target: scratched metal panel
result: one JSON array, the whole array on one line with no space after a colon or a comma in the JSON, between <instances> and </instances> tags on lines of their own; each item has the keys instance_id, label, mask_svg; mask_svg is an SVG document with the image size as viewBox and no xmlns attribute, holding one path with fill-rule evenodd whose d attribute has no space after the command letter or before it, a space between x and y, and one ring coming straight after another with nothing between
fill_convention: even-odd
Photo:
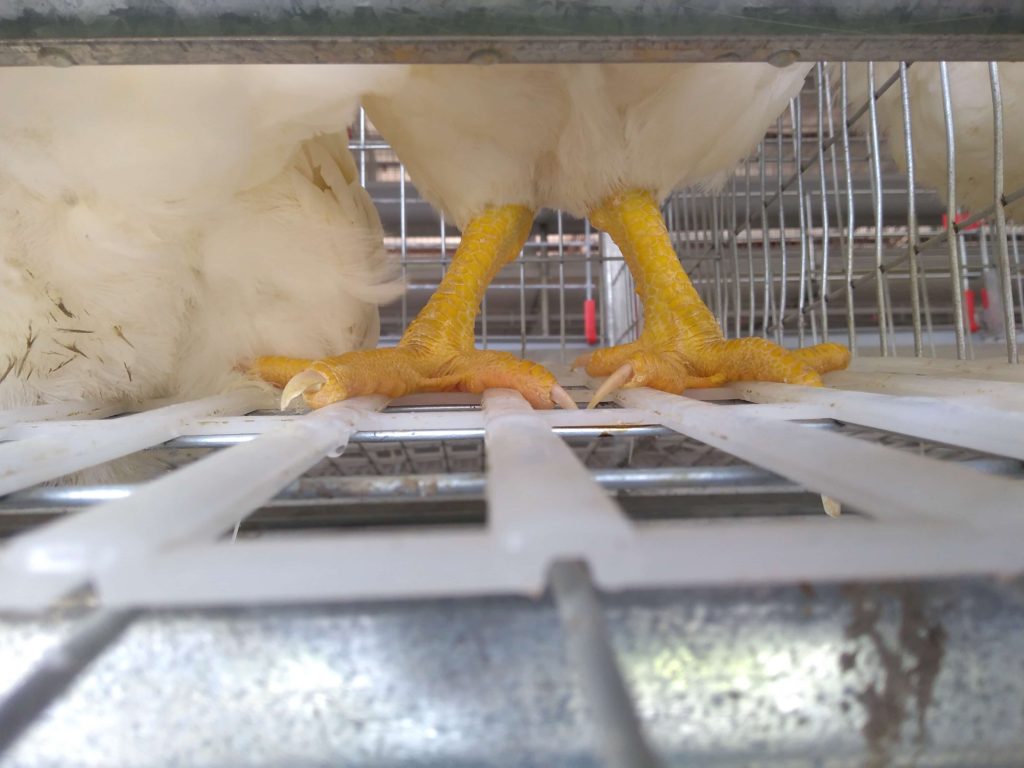
<instances>
[{"instance_id":1,"label":"scratched metal panel","mask_svg":"<svg viewBox=\"0 0 1024 768\"><path fill-rule=\"evenodd\" d=\"M584 709L565 662L557 617L550 603L519 600L472 600L344 608L157 614L142 618L71 690L0 764L3 768L55 766L271 766L597 766ZM702 590L610 596L605 609L616 649L651 740L670 765L829 765L1007 766L1024 764L1024 599L1016 589L976 580L909 585Z\"/></svg>"},{"instance_id":2,"label":"scratched metal panel","mask_svg":"<svg viewBox=\"0 0 1024 768\"><path fill-rule=\"evenodd\" d=\"M376 62L625 61L770 61L781 65L799 59L929 59L1006 60L1024 57L1024 10L1016 0L692 0L683 4L661 0L566 0L562 2L493 0L483 3L466 0L372 0L337 2L320 0L70 0L0 3L0 64L50 64L216 62Z\"/></svg>"}]
</instances>

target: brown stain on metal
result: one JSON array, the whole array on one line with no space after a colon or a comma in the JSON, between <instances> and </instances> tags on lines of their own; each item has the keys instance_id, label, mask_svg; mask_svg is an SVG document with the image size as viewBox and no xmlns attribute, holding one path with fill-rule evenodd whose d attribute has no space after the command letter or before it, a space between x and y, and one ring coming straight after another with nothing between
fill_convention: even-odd
<instances>
[{"instance_id":1,"label":"brown stain on metal","mask_svg":"<svg viewBox=\"0 0 1024 768\"><path fill-rule=\"evenodd\" d=\"M913 701L916 713L916 743L923 744L927 737L927 713L933 699L935 681L940 672L945 650L946 633L940 620L929 618L925 600L919 588L903 585L893 585L875 589L849 586L842 591L851 604L852 617L845 633L849 640L865 639L872 644L879 661L881 679L870 682L855 696L867 715L862 731L871 755L866 764L872 768L889 764L889 749L900 740L909 705ZM900 606L900 620L895 647L886 640L878 625L886 597L896 597ZM858 653L849 651L842 654L839 661L842 673L848 673L856 668Z\"/></svg>"},{"instance_id":2,"label":"brown stain on metal","mask_svg":"<svg viewBox=\"0 0 1024 768\"><path fill-rule=\"evenodd\" d=\"M813 615L814 602L817 596L816 590L813 585L807 582L802 582L797 585L801 595L804 598L801 604L801 613L806 618Z\"/></svg>"}]
</instances>

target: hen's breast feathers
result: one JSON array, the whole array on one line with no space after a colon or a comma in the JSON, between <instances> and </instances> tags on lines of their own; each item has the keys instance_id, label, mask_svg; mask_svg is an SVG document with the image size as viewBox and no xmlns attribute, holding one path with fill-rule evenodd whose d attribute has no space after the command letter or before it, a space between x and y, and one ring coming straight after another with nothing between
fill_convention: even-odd
<instances>
[{"instance_id":1,"label":"hen's breast feathers","mask_svg":"<svg viewBox=\"0 0 1024 768\"><path fill-rule=\"evenodd\" d=\"M421 193L462 226L485 208L507 204L562 208L579 215L620 188L641 187L663 196L680 184L716 184L747 154L801 86L810 65L796 65L782 70L765 64L650 64L618 65L584 64L576 65L528 65L511 67L413 66L387 87L363 98L372 121L396 149Z\"/></svg>"},{"instance_id":2,"label":"hen's breast feathers","mask_svg":"<svg viewBox=\"0 0 1024 768\"><path fill-rule=\"evenodd\" d=\"M5 101L0 120L0 372L0 405L83 397L149 397L169 394L202 395L240 378L231 370L237 359L265 352L303 350L318 356L376 342L376 305L398 292L373 205L360 185L343 134L315 136L329 127L335 133L351 121L360 80L347 68L184 67L102 68L0 70Z\"/></svg>"},{"instance_id":3,"label":"hen's breast feathers","mask_svg":"<svg viewBox=\"0 0 1024 768\"><path fill-rule=\"evenodd\" d=\"M580 216L618 190L632 188L648 189L660 200L677 186L717 186L755 146L772 122L799 92L810 65L795 65L781 70L766 64L610 64L606 65L575 65L558 69L571 109L560 136L556 166L546 179L547 206L565 208Z\"/></svg>"},{"instance_id":4,"label":"hen's breast feathers","mask_svg":"<svg viewBox=\"0 0 1024 768\"><path fill-rule=\"evenodd\" d=\"M469 65L411 66L384 86L372 88L362 99L368 115L401 158L419 192L461 229L484 208L512 204L535 208L540 204L539 169L552 163L568 106L558 79L552 77L549 68L527 65L483 67Z\"/></svg>"}]
</instances>

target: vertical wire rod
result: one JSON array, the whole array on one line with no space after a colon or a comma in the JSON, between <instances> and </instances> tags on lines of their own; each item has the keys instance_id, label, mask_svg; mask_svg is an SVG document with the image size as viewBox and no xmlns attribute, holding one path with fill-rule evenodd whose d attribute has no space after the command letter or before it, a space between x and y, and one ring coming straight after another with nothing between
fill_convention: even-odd
<instances>
[{"instance_id":1,"label":"vertical wire rod","mask_svg":"<svg viewBox=\"0 0 1024 768\"><path fill-rule=\"evenodd\" d=\"M990 61L989 68L992 97L994 132L994 171L993 184L997 242L997 251L1003 307L1003 315L1008 363L1015 364L1019 362L1016 338L1015 315L1007 244L1006 221L1004 197L1004 138L1003 109L998 64Z\"/></svg>"},{"instance_id":2,"label":"vertical wire rod","mask_svg":"<svg viewBox=\"0 0 1024 768\"><path fill-rule=\"evenodd\" d=\"M721 195L716 193L711 197L712 207L710 213L709 227L711 231L714 255L712 274L714 283L714 291L715 313L723 330L728 334L728 318L727 295L723 290L722 258L723 256L721 238Z\"/></svg>"},{"instance_id":3,"label":"vertical wire rod","mask_svg":"<svg viewBox=\"0 0 1024 768\"><path fill-rule=\"evenodd\" d=\"M781 117L776 122L776 143L777 155L776 172L778 184L777 195L779 203L778 210L781 255L780 256L780 284L778 304L775 319L775 331L776 343L781 345L783 340L783 325L785 320L787 277L787 254L782 172L783 172L783 121Z\"/></svg>"},{"instance_id":4,"label":"vertical wire rod","mask_svg":"<svg viewBox=\"0 0 1024 768\"><path fill-rule=\"evenodd\" d=\"M837 144L839 140L836 133L833 109L833 89L828 86L830 76L826 74L824 90L826 123L828 131L828 138L826 147L829 153L832 185L831 189L835 213L837 231L840 248L845 248L845 229L839 179L837 153ZM826 72L830 72L833 65L826 63Z\"/></svg>"},{"instance_id":5,"label":"vertical wire rod","mask_svg":"<svg viewBox=\"0 0 1024 768\"><path fill-rule=\"evenodd\" d=\"M798 330L798 346L805 346L806 307L806 300L807 296L806 287L808 259L808 225L805 207L803 176L798 174L797 182L798 212L798 221L800 232L800 263L799 274L797 326ZM794 161L799 169L802 161L802 114L799 96L790 101L790 117L793 129L793 140Z\"/></svg>"},{"instance_id":6,"label":"vertical wire rod","mask_svg":"<svg viewBox=\"0 0 1024 768\"><path fill-rule=\"evenodd\" d=\"M703 247L701 253L703 255L711 255L711 261L715 261L718 254L714 251L714 247L711 243L712 237L709 206L707 197L702 195L699 204L699 211L700 217L699 232L700 242ZM700 258L697 265L700 275L701 289L704 293L706 306L712 307L717 320L721 323L720 308L715 303L715 285L710 284L711 280L709 273L713 272L712 268L708 266L708 259Z\"/></svg>"},{"instance_id":7,"label":"vertical wire rod","mask_svg":"<svg viewBox=\"0 0 1024 768\"><path fill-rule=\"evenodd\" d=\"M134 610L105 610L90 615L70 637L48 651L32 670L0 703L0 758L4 755L36 720L66 691L88 666L119 638L139 614Z\"/></svg>"},{"instance_id":8,"label":"vertical wire rod","mask_svg":"<svg viewBox=\"0 0 1024 768\"><path fill-rule=\"evenodd\" d=\"M731 215L729 239L731 248L733 292L735 319L734 330L736 338L742 337L742 289L740 275L740 268L737 238L734 233L737 225L737 188L735 172L731 178L730 189Z\"/></svg>"},{"instance_id":9,"label":"vertical wire rod","mask_svg":"<svg viewBox=\"0 0 1024 768\"><path fill-rule=\"evenodd\" d=\"M1019 227L1014 226L1011 231L1011 237L1013 249L1018 298L1021 309L1021 317L1022 331L1024 331L1024 271L1021 260L1018 241L1018 231Z\"/></svg>"},{"instance_id":10,"label":"vertical wire rod","mask_svg":"<svg viewBox=\"0 0 1024 768\"><path fill-rule=\"evenodd\" d=\"M874 96L875 90L875 77L874 62L868 62L867 66L869 94L869 111L870 121L869 138L871 157L871 175L874 193L875 243L875 262L878 279L876 285L876 300L878 315L880 354L883 358L888 355L886 296L884 281L883 236L883 210L880 149L876 100Z\"/></svg>"},{"instance_id":11,"label":"vertical wire rod","mask_svg":"<svg viewBox=\"0 0 1024 768\"><path fill-rule=\"evenodd\" d=\"M445 214L439 210L438 215L439 220L440 250L440 256L441 280L443 280L446 274L448 264L446 230Z\"/></svg>"},{"instance_id":12,"label":"vertical wire rod","mask_svg":"<svg viewBox=\"0 0 1024 768\"><path fill-rule=\"evenodd\" d=\"M358 123L359 127L359 162L360 184L365 190L367 179L367 169L366 154L367 150L366 133L366 114L364 109L360 106Z\"/></svg>"},{"instance_id":13,"label":"vertical wire rod","mask_svg":"<svg viewBox=\"0 0 1024 768\"><path fill-rule=\"evenodd\" d=\"M817 268L814 238L814 210L812 193L808 191L805 195L805 204L807 227L807 247L808 259L807 282L807 296L813 296L815 291ZM809 320L813 344L818 344L818 330L817 317L815 313L805 308L805 315ZM828 236L823 229L823 239Z\"/></svg>"},{"instance_id":14,"label":"vertical wire rod","mask_svg":"<svg viewBox=\"0 0 1024 768\"><path fill-rule=\"evenodd\" d=\"M899 62L900 88L902 104L908 196L907 208L908 250L910 277L910 291L914 348L914 357L921 357L923 353L919 281L917 220L915 202L915 165L910 98L906 62Z\"/></svg>"},{"instance_id":15,"label":"vertical wire rod","mask_svg":"<svg viewBox=\"0 0 1024 768\"><path fill-rule=\"evenodd\" d=\"M970 253L967 240L967 227L961 224L958 229L958 246L961 284L965 290L969 290L971 275L968 259ZM965 330L966 350L967 359L971 360L975 359L973 348L973 334L970 329L970 319L965 310L963 317L963 322ZM982 245L981 230L977 236L979 252ZM984 268L982 264L977 275L982 276Z\"/></svg>"},{"instance_id":16,"label":"vertical wire rod","mask_svg":"<svg viewBox=\"0 0 1024 768\"><path fill-rule=\"evenodd\" d=\"M927 270L923 268L919 270L919 275L925 320L925 326L928 335L930 356L935 357L936 353L934 331L933 313L930 300L929 294Z\"/></svg>"},{"instance_id":17,"label":"vertical wire rod","mask_svg":"<svg viewBox=\"0 0 1024 768\"><path fill-rule=\"evenodd\" d=\"M404 164L400 164L399 169L400 219L400 261L402 278L404 282L408 283L408 251L406 211L407 207L406 185L405 180L406 176ZM403 290L401 296L402 332L408 327L408 291Z\"/></svg>"},{"instance_id":18,"label":"vertical wire rod","mask_svg":"<svg viewBox=\"0 0 1024 768\"><path fill-rule=\"evenodd\" d=\"M748 272L748 298L749 306L748 329L748 336L753 336L755 332L756 314L756 299L754 265L752 235L750 229L751 201L750 158L748 157L744 160L745 182L745 224L746 248Z\"/></svg>"},{"instance_id":19,"label":"vertical wire rod","mask_svg":"<svg viewBox=\"0 0 1024 768\"><path fill-rule=\"evenodd\" d=\"M648 744L610 642L601 607L586 564L578 561L559 561L551 567L549 579L562 626L569 660L576 673L583 695L590 709L594 728L607 768L656 768L661 765Z\"/></svg>"},{"instance_id":20,"label":"vertical wire rod","mask_svg":"<svg viewBox=\"0 0 1024 768\"><path fill-rule=\"evenodd\" d=\"M830 236L827 187L824 155L825 127L824 66L820 61L816 66L817 110L817 153L819 172L819 184L821 195L822 265L820 294L823 298L821 305L821 321L822 341L829 342L828 303L824 297L828 296L829 276Z\"/></svg>"},{"instance_id":21,"label":"vertical wire rod","mask_svg":"<svg viewBox=\"0 0 1024 768\"><path fill-rule=\"evenodd\" d=\"M557 212L557 225L558 243L557 247L558 257L559 285L559 327L560 349L560 360L566 363L566 288L565 265L565 240L563 214L561 210Z\"/></svg>"},{"instance_id":22,"label":"vertical wire rod","mask_svg":"<svg viewBox=\"0 0 1024 768\"><path fill-rule=\"evenodd\" d=\"M527 344L526 305L526 297L525 264L523 260L523 250L518 254L519 278L519 305L520 335L520 356L526 358Z\"/></svg>"},{"instance_id":23,"label":"vertical wire rod","mask_svg":"<svg viewBox=\"0 0 1024 768\"><path fill-rule=\"evenodd\" d=\"M857 355L854 300L856 286L853 278L855 207L854 201L849 134L847 82L847 63L843 62L840 67L841 134L846 182L846 198L847 204L846 275L847 318L849 346L852 357ZM827 297L823 297L823 301L827 301Z\"/></svg>"},{"instance_id":24,"label":"vertical wire rod","mask_svg":"<svg viewBox=\"0 0 1024 768\"><path fill-rule=\"evenodd\" d=\"M956 217L956 165L955 132L947 61L939 62L939 69L946 137L947 153L947 214L946 233L949 252L949 263L953 305L954 323L958 359L966 359L966 343L964 327L963 293L958 252L958 245Z\"/></svg>"},{"instance_id":25,"label":"vertical wire rod","mask_svg":"<svg viewBox=\"0 0 1024 768\"><path fill-rule=\"evenodd\" d=\"M770 248L768 230L768 216L766 198L766 155L767 145L763 140L758 149L760 184L760 199L762 203L761 220L763 267L764 271L763 276L764 281L763 296L763 324L762 328L764 337L768 337L771 320L770 311L771 283L771 271Z\"/></svg>"}]
</instances>

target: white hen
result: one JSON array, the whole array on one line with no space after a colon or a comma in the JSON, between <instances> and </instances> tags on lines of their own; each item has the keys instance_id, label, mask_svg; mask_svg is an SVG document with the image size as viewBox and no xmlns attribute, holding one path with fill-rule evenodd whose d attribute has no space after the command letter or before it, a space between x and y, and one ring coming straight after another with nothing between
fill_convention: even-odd
<instances>
[{"instance_id":1,"label":"white hen","mask_svg":"<svg viewBox=\"0 0 1024 768\"><path fill-rule=\"evenodd\" d=\"M344 134L367 71L341 67L191 67L0 69L0 408L82 398L104 400L203 396L248 380L234 366L257 355L288 351L314 358L376 344L379 325L376 306L400 291L382 244L380 223L370 199L360 185Z\"/></svg>"},{"instance_id":2,"label":"white hen","mask_svg":"<svg viewBox=\"0 0 1024 768\"><path fill-rule=\"evenodd\" d=\"M659 204L675 186L721 184L801 87L809 65L779 69L763 64L663 64L617 65L584 64L531 66L416 66L363 99L370 117L403 159L417 188L463 230L462 240L444 282L395 349L318 362L286 388L289 395L305 390L307 402L314 406L352 395L376 392L392 395L429 388L479 391L488 386L515 387L538 408L573 404L543 368L503 355L473 349L473 320L484 290L499 269L518 254L539 206L563 208L608 230L623 250L645 304L645 331L638 343L597 354L585 362L593 375L616 372L608 387L649 385L672 391L747 377L820 384L818 372L845 364L846 352L833 345L788 354L761 339L727 342L680 267L660 217Z\"/></svg>"},{"instance_id":3,"label":"white hen","mask_svg":"<svg viewBox=\"0 0 1024 768\"><path fill-rule=\"evenodd\" d=\"M956 204L973 212L990 206L993 201L994 149L993 111L989 65L983 62L954 62L947 64L953 117L956 159ZM906 70L917 180L945 196L947 191L947 143L939 64L932 62L916 62ZM1024 120L1024 100L1016 96L1024 92L1024 63L1003 62L999 66L1003 108L1004 138L1004 189L1008 194L1024 187L1024 133L1017 128ZM885 92L877 103L879 131L886 138L889 149L898 166L906 171L906 154L900 85L896 83ZM867 64L848 64L848 101L854 108L866 103L868 91ZM893 61L875 64L875 89L898 70ZM1024 211L1024 202L1018 201L1009 207L1008 213L1019 217Z\"/></svg>"}]
</instances>

